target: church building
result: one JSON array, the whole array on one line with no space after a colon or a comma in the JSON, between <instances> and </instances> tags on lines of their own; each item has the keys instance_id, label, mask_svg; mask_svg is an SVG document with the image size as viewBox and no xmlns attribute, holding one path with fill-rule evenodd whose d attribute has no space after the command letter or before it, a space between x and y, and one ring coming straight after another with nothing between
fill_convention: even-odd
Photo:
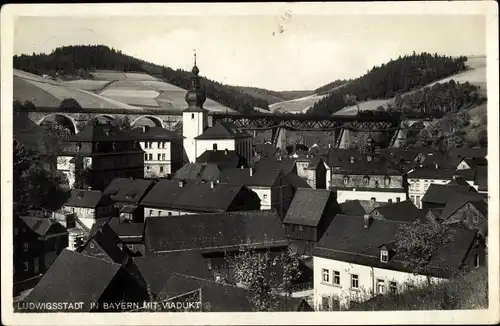
<instances>
[{"instance_id":1,"label":"church building","mask_svg":"<svg viewBox=\"0 0 500 326\"><path fill-rule=\"evenodd\" d=\"M248 163L252 160L253 136L237 128L234 124L217 122L212 126L208 127L208 110L204 109L203 105L206 99L206 95L201 85L201 78L199 75L199 70L196 64L196 54L195 61L192 71L194 76L191 81L191 88L186 94L185 99L189 107L183 111L183 125L184 149L190 163L196 162L196 159L208 150L217 151L233 151L245 158Z\"/></svg>"}]
</instances>

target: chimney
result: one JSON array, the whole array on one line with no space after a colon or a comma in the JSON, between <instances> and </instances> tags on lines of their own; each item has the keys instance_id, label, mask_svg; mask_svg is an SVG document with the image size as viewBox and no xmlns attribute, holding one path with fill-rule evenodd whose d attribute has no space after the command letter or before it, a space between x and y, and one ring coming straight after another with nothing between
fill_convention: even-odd
<instances>
[{"instance_id":1,"label":"chimney","mask_svg":"<svg viewBox=\"0 0 500 326\"><path fill-rule=\"evenodd\" d=\"M211 182L210 180L210 187L213 188L214 188L215 184L216 183L212 180Z\"/></svg>"},{"instance_id":2,"label":"chimney","mask_svg":"<svg viewBox=\"0 0 500 326\"><path fill-rule=\"evenodd\" d=\"M182 180L180 180L179 183L178 182L180 188L182 188L184 185L184 181Z\"/></svg>"},{"instance_id":3,"label":"chimney","mask_svg":"<svg viewBox=\"0 0 500 326\"><path fill-rule=\"evenodd\" d=\"M228 155L228 149L225 149L225 155Z\"/></svg>"},{"instance_id":4,"label":"chimney","mask_svg":"<svg viewBox=\"0 0 500 326\"><path fill-rule=\"evenodd\" d=\"M371 197L370 201L373 205L376 201L375 197Z\"/></svg>"},{"instance_id":5,"label":"chimney","mask_svg":"<svg viewBox=\"0 0 500 326\"><path fill-rule=\"evenodd\" d=\"M249 170L251 178L253 175L253 168L251 168Z\"/></svg>"},{"instance_id":6,"label":"chimney","mask_svg":"<svg viewBox=\"0 0 500 326\"><path fill-rule=\"evenodd\" d=\"M354 163L354 158L352 155L350 158L350 163Z\"/></svg>"},{"instance_id":7,"label":"chimney","mask_svg":"<svg viewBox=\"0 0 500 326\"><path fill-rule=\"evenodd\" d=\"M366 228L366 229L370 227L371 221L371 216L367 214L365 214L364 217L364 228Z\"/></svg>"},{"instance_id":8,"label":"chimney","mask_svg":"<svg viewBox=\"0 0 500 326\"><path fill-rule=\"evenodd\" d=\"M439 167L438 163L435 163L435 168L438 169L439 169Z\"/></svg>"}]
</instances>

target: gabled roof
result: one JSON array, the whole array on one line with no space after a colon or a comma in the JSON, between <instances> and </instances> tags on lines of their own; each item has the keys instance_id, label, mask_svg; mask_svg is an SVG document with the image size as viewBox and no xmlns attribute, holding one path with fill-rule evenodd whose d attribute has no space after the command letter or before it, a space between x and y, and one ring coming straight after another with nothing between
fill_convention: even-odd
<instances>
[{"instance_id":1,"label":"gabled roof","mask_svg":"<svg viewBox=\"0 0 500 326\"><path fill-rule=\"evenodd\" d=\"M219 167L215 164L195 163L187 163L182 167L178 170L176 172L172 179L177 180L191 180L210 181L214 181L218 179L220 171Z\"/></svg>"},{"instance_id":2,"label":"gabled roof","mask_svg":"<svg viewBox=\"0 0 500 326\"><path fill-rule=\"evenodd\" d=\"M204 279L212 279L213 276L204 261L204 259L201 254L195 251L191 251L187 252L179 252L167 253L159 255L154 255L132 258L135 264L146 281L152 293L156 294L160 293L168 280L172 275L175 272L197 277Z\"/></svg>"},{"instance_id":3,"label":"gabled roof","mask_svg":"<svg viewBox=\"0 0 500 326\"><path fill-rule=\"evenodd\" d=\"M368 161L366 157L362 157L351 163L348 159L347 161L343 161L341 165L336 167L332 169L332 174L342 174L355 175L359 174L368 175L403 175L402 171L392 162L383 158L375 158L371 161Z\"/></svg>"},{"instance_id":4,"label":"gabled roof","mask_svg":"<svg viewBox=\"0 0 500 326\"><path fill-rule=\"evenodd\" d=\"M311 188L311 187L304 179L300 177L296 174L292 172L287 172L289 173L285 173L285 178L290 184L292 186L294 190L297 190L299 188Z\"/></svg>"},{"instance_id":5,"label":"gabled roof","mask_svg":"<svg viewBox=\"0 0 500 326\"><path fill-rule=\"evenodd\" d=\"M147 141L151 140L162 141L167 141L183 139L183 136L173 131L168 130L164 128L154 126L156 127L137 128L131 129L131 134L138 140L142 140Z\"/></svg>"},{"instance_id":6,"label":"gabled roof","mask_svg":"<svg viewBox=\"0 0 500 326\"><path fill-rule=\"evenodd\" d=\"M97 190L71 189L70 198L66 201L65 206L79 207L88 208L94 208L100 205L104 204L109 201L109 197L104 195L101 191Z\"/></svg>"},{"instance_id":7,"label":"gabled roof","mask_svg":"<svg viewBox=\"0 0 500 326\"><path fill-rule=\"evenodd\" d=\"M286 245L285 231L275 210L259 210L257 211L244 211L204 214L162 217L149 217L146 221L145 239L147 248L153 252L200 250L204 252L218 252L231 249L238 250L239 246L248 240L257 246L265 247Z\"/></svg>"},{"instance_id":8,"label":"gabled roof","mask_svg":"<svg viewBox=\"0 0 500 326\"><path fill-rule=\"evenodd\" d=\"M335 148L331 148L328 150L327 159L326 161L329 167L338 167L342 166L347 162L349 162L350 158L353 157L356 159L358 159L362 156L360 152L354 149L350 148L346 149Z\"/></svg>"},{"instance_id":9,"label":"gabled roof","mask_svg":"<svg viewBox=\"0 0 500 326\"><path fill-rule=\"evenodd\" d=\"M440 220L444 221L451 217L455 213L465 205L469 203L475 207L484 217L488 218L488 206L480 194L475 195L475 196L459 194L449 198L439 217Z\"/></svg>"},{"instance_id":10,"label":"gabled roof","mask_svg":"<svg viewBox=\"0 0 500 326\"><path fill-rule=\"evenodd\" d=\"M422 211L417 208L411 201L408 200L397 203L394 203L378 207L372 210L371 214L377 211L381 215L387 220L403 222L413 222L418 219L423 222L425 217Z\"/></svg>"},{"instance_id":11,"label":"gabled roof","mask_svg":"<svg viewBox=\"0 0 500 326\"><path fill-rule=\"evenodd\" d=\"M388 263L380 262L379 251L382 246L394 243L396 235L400 226L408 223L373 219L369 227L364 228L364 216L337 215L331 223L328 229L316 246L313 256L382 268L410 272L404 265L404 258L395 253ZM448 272L448 266L453 270L459 269L476 235L475 231L469 230L457 225L454 229L454 237L452 241L442 246L433 254L428 266L431 274Z\"/></svg>"},{"instance_id":12,"label":"gabled roof","mask_svg":"<svg viewBox=\"0 0 500 326\"><path fill-rule=\"evenodd\" d=\"M464 160L465 162L470 168L474 168L478 166L486 166L487 164L487 159L483 157L478 157L474 158L474 157L472 158L465 158Z\"/></svg>"},{"instance_id":13,"label":"gabled roof","mask_svg":"<svg viewBox=\"0 0 500 326\"><path fill-rule=\"evenodd\" d=\"M84 302L83 307L73 311L90 311L90 304L98 301L117 274L120 269L121 265L65 249L59 255L32 291L23 302L69 302L73 303L78 302Z\"/></svg>"},{"instance_id":14,"label":"gabled roof","mask_svg":"<svg viewBox=\"0 0 500 326\"><path fill-rule=\"evenodd\" d=\"M119 264L125 264L128 260L128 255L120 248L123 244L119 237L109 225L108 223L100 225L94 224L90 230L88 239L86 243L80 251L81 253L92 256ZM93 250L90 250L94 244L98 245L102 250L102 252L97 252Z\"/></svg>"},{"instance_id":15,"label":"gabled roof","mask_svg":"<svg viewBox=\"0 0 500 326\"><path fill-rule=\"evenodd\" d=\"M48 234L51 229L59 231L57 233L62 232L60 231L66 232L65 228L61 224L54 220L50 218L45 217L25 216L21 216L20 219L33 231L39 235L44 236Z\"/></svg>"},{"instance_id":16,"label":"gabled roof","mask_svg":"<svg viewBox=\"0 0 500 326\"><path fill-rule=\"evenodd\" d=\"M421 200L423 202L445 205L451 197L456 196L460 194L469 195L475 197L478 193L471 187L467 185L451 185L447 184L445 185L431 184L427 190L425 194Z\"/></svg>"},{"instance_id":17,"label":"gabled roof","mask_svg":"<svg viewBox=\"0 0 500 326\"><path fill-rule=\"evenodd\" d=\"M86 127L68 140L71 142L114 142L133 141L137 140L134 135L128 132L123 131L116 126L109 124L98 124L94 123L86 126Z\"/></svg>"},{"instance_id":18,"label":"gabled roof","mask_svg":"<svg viewBox=\"0 0 500 326\"><path fill-rule=\"evenodd\" d=\"M484 158L487 156L488 150L487 148L466 148L462 147L460 148L454 148L450 150L450 155L451 155L463 158Z\"/></svg>"},{"instance_id":19,"label":"gabled roof","mask_svg":"<svg viewBox=\"0 0 500 326\"><path fill-rule=\"evenodd\" d=\"M453 175L458 174L454 168L447 168L431 166L425 166L423 167L416 167L414 170L407 173L408 178L423 179L436 179L443 180L452 179Z\"/></svg>"},{"instance_id":20,"label":"gabled roof","mask_svg":"<svg viewBox=\"0 0 500 326\"><path fill-rule=\"evenodd\" d=\"M279 177L283 175L283 172L279 170L266 170L260 169L258 170L250 168L235 168L233 169L226 169L221 171L219 175L219 179L221 183L225 183L235 185L255 186L270 187L275 184Z\"/></svg>"},{"instance_id":21,"label":"gabled roof","mask_svg":"<svg viewBox=\"0 0 500 326\"><path fill-rule=\"evenodd\" d=\"M238 129L234 124L225 122L216 122L213 126L206 129L204 133L199 136L195 137L196 140L211 139L228 139L247 138L251 138L251 135Z\"/></svg>"},{"instance_id":22,"label":"gabled roof","mask_svg":"<svg viewBox=\"0 0 500 326\"><path fill-rule=\"evenodd\" d=\"M456 170L456 174L465 180L469 181L473 181L475 180L476 170L475 168L471 169Z\"/></svg>"},{"instance_id":23,"label":"gabled roof","mask_svg":"<svg viewBox=\"0 0 500 326\"><path fill-rule=\"evenodd\" d=\"M285 172L292 172L292 171L295 166L297 159L293 158L281 158L281 159L273 157L264 157L259 160L259 161L255 168L256 168L257 171L262 170L282 170Z\"/></svg>"},{"instance_id":24,"label":"gabled roof","mask_svg":"<svg viewBox=\"0 0 500 326\"><path fill-rule=\"evenodd\" d=\"M114 178L104 191L103 193L110 196L111 200L118 202L122 202L137 203L141 200L150 188L154 183L152 180L139 179L119 178Z\"/></svg>"},{"instance_id":25,"label":"gabled roof","mask_svg":"<svg viewBox=\"0 0 500 326\"><path fill-rule=\"evenodd\" d=\"M380 202L368 200L346 200L345 202L340 204L340 209L343 214L350 215L362 215L371 213L374 209L386 205L390 204L386 202Z\"/></svg>"},{"instance_id":26,"label":"gabled roof","mask_svg":"<svg viewBox=\"0 0 500 326\"><path fill-rule=\"evenodd\" d=\"M247 167L248 163L246 162L245 158L240 155L235 151L231 150L207 150L196 159L196 163L201 163L216 164L220 169L233 168L239 168L242 166Z\"/></svg>"},{"instance_id":27,"label":"gabled roof","mask_svg":"<svg viewBox=\"0 0 500 326\"><path fill-rule=\"evenodd\" d=\"M238 195L243 190L243 185L232 185L220 183L216 183L212 186L210 182L206 183L194 181L190 181L186 182L173 180L162 179L156 183L150 191L149 191L141 202L141 205L147 207L158 207L185 210L199 211L204 212L217 212L226 211L230 206ZM182 182L182 187L178 184Z\"/></svg>"},{"instance_id":28,"label":"gabled roof","mask_svg":"<svg viewBox=\"0 0 500 326\"><path fill-rule=\"evenodd\" d=\"M127 243L134 242L134 243L138 242L142 242L144 236L144 232L145 224L143 223L119 223L118 218L113 218L108 224L119 238L122 242Z\"/></svg>"},{"instance_id":29,"label":"gabled roof","mask_svg":"<svg viewBox=\"0 0 500 326\"><path fill-rule=\"evenodd\" d=\"M328 190L299 188L294 196L283 223L311 226L315 227L319 225L320 220L326 212L328 206L331 202L332 193Z\"/></svg>"}]
</instances>

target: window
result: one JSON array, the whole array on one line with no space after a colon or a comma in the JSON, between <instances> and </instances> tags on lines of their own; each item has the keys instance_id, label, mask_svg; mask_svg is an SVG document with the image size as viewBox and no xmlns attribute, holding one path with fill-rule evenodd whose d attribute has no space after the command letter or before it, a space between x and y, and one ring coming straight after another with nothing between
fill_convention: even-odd
<instances>
[{"instance_id":1,"label":"window","mask_svg":"<svg viewBox=\"0 0 500 326\"><path fill-rule=\"evenodd\" d=\"M384 184L387 188L388 186L389 188L391 181L390 177L386 176L384 179Z\"/></svg>"},{"instance_id":2,"label":"window","mask_svg":"<svg viewBox=\"0 0 500 326\"><path fill-rule=\"evenodd\" d=\"M323 296L322 299L322 310L327 311L330 309L330 302L329 297L325 296Z\"/></svg>"},{"instance_id":3,"label":"window","mask_svg":"<svg viewBox=\"0 0 500 326\"><path fill-rule=\"evenodd\" d=\"M389 290L391 294L396 294L397 292L397 283L393 281L392 280L389 284Z\"/></svg>"},{"instance_id":4,"label":"window","mask_svg":"<svg viewBox=\"0 0 500 326\"><path fill-rule=\"evenodd\" d=\"M324 283L328 283L329 281L329 270L327 269L322 269L322 280Z\"/></svg>"},{"instance_id":5,"label":"window","mask_svg":"<svg viewBox=\"0 0 500 326\"><path fill-rule=\"evenodd\" d=\"M420 196L416 196L416 204L414 204L418 207L420 207Z\"/></svg>"},{"instance_id":6,"label":"window","mask_svg":"<svg viewBox=\"0 0 500 326\"><path fill-rule=\"evenodd\" d=\"M385 290L385 281L381 279L378 279L377 282L377 293L380 294L384 294Z\"/></svg>"},{"instance_id":7,"label":"window","mask_svg":"<svg viewBox=\"0 0 500 326\"><path fill-rule=\"evenodd\" d=\"M359 289L359 276L356 274L352 274L351 277L351 288L354 289Z\"/></svg>"},{"instance_id":8,"label":"window","mask_svg":"<svg viewBox=\"0 0 500 326\"><path fill-rule=\"evenodd\" d=\"M29 267L29 263L26 261L24 261L24 271L28 271Z\"/></svg>"},{"instance_id":9,"label":"window","mask_svg":"<svg viewBox=\"0 0 500 326\"><path fill-rule=\"evenodd\" d=\"M168 216L172 216L172 212L168 212Z\"/></svg>"},{"instance_id":10,"label":"window","mask_svg":"<svg viewBox=\"0 0 500 326\"><path fill-rule=\"evenodd\" d=\"M164 152L162 155L162 160L166 160L166 156Z\"/></svg>"},{"instance_id":11,"label":"window","mask_svg":"<svg viewBox=\"0 0 500 326\"><path fill-rule=\"evenodd\" d=\"M476 224L479 223L479 218L478 214L474 214L472 217L473 224L474 223Z\"/></svg>"},{"instance_id":12,"label":"window","mask_svg":"<svg viewBox=\"0 0 500 326\"><path fill-rule=\"evenodd\" d=\"M157 154L157 159L158 161L161 160L161 154Z\"/></svg>"},{"instance_id":13,"label":"window","mask_svg":"<svg viewBox=\"0 0 500 326\"><path fill-rule=\"evenodd\" d=\"M153 154L149 154L149 160L153 160Z\"/></svg>"},{"instance_id":14,"label":"window","mask_svg":"<svg viewBox=\"0 0 500 326\"><path fill-rule=\"evenodd\" d=\"M370 178L367 176L366 175L363 179L363 181L364 185L368 185L369 183Z\"/></svg>"},{"instance_id":15,"label":"window","mask_svg":"<svg viewBox=\"0 0 500 326\"><path fill-rule=\"evenodd\" d=\"M215 142L213 145L213 150L216 151L217 151L217 145Z\"/></svg>"},{"instance_id":16,"label":"window","mask_svg":"<svg viewBox=\"0 0 500 326\"><path fill-rule=\"evenodd\" d=\"M349 177L348 176L344 176L343 181L345 186L346 185L349 183Z\"/></svg>"},{"instance_id":17,"label":"window","mask_svg":"<svg viewBox=\"0 0 500 326\"><path fill-rule=\"evenodd\" d=\"M147 161L148 159L148 154L144 154L144 160Z\"/></svg>"},{"instance_id":18,"label":"window","mask_svg":"<svg viewBox=\"0 0 500 326\"><path fill-rule=\"evenodd\" d=\"M392 199L390 197L388 200L389 205L390 204L392 203Z\"/></svg>"},{"instance_id":19,"label":"window","mask_svg":"<svg viewBox=\"0 0 500 326\"><path fill-rule=\"evenodd\" d=\"M163 166L159 166L161 167L159 169L162 174L164 170Z\"/></svg>"},{"instance_id":20,"label":"window","mask_svg":"<svg viewBox=\"0 0 500 326\"><path fill-rule=\"evenodd\" d=\"M412 203L415 204L415 196L410 196Z\"/></svg>"},{"instance_id":21,"label":"window","mask_svg":"<svg viewBox=\"0 0 500 326\"><path fill-rule=\"evenodd\" d=\"M24 243L24 250L25 252L28 251L28 243Z\"/></svg>"},{"instance_id":22,"label":"window","mask_svg":"<svg viewBox=\"0 0 500 326\"><path fill-rule=\"evenodd\" d=\"M194 113L191 114L191 119L193 120L195 117Z\"/></svg>"},{"instance_id":23,"label":"window","mask_svg":"<svg viewBox=\"0 0 500 326\"><path fill-rule=\"evenodd\" d=\"M396 202L400 203L398 202L400 202L400 197L396 197Z\"/></svg>"},{"instance_id":24,"label":"window","mask_svg":"<svg viewBox=\"0 0 500 326\"><path fill-rule=\"evenodd\" d=\"M266 201L267 201L268 195L266 194L263 195L263 200Z\"/></svg>"},{"instance_id":25,"label":"window","mask_svg":"<svg viewBox=\"0 0 500 326\"><path fill-rule=\"evenodd\" d=\"M379 182L377 181L375 181L375 188L379 188Z\"/></svg>"},{"instance_id":26,"label":"window","mask_svg":"<svg viewBox=\"0 0 500 326\"><path fill-rule=\"evenodd\" d=\"M380 261L383 262L387 263L388 261L388 251L386 250L381 250L380 253Z\"/></svg>"},{"instance_id":27,"label":"window","mask_svg":"<svg viewBox=\"0 0 500 326\"><path fill-rule=\"evenodd\" d=\"M298 229L301 233L303 231L303 227L304 226L300 225L299 224Z\"/></svg>"},{"instance_id":28,"label":"window","mask_svg":"<svg viewBox=\"0 0 500 326\"><path fill-rule=\"evenodd\" d=\"M149 212L149 216L152 216L153 214L153 210L150 210Z\"/></svg>"},{"instance_id":29,"label":"window","mask_svg":"<svg viewBox=\"0 0 500 326\"><path fill-rule=\"evenodd\" d=\"M333 284L338 285L340 285L340 272L338 271L333 271Z\"/></svg>"},{"instance_id":30,"label":"window","mask_svg":"<svg viewBox=\"0 0 500 326\"><path fill-rule=\"evenodd\" d=\"M479 253L476 253L475 256L474 263L474 267L477 268L480 266L480 258Z\"/></svg>"}]
</instances>

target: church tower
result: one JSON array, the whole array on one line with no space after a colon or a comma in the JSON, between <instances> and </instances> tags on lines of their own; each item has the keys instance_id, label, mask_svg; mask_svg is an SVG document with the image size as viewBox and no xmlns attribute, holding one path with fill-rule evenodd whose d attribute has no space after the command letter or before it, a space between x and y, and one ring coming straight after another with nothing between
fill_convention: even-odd
<instances>
[{"instance_id":1,"label":"church tower","mask_svg":"<svg viewBox=\"0 0 500 326\"><path fill-rule=\"evenodd\" d=\"M206 99L205 91L202 89L201 82L199 75L199 70L196 64L196 52L194 55L194 65L192 69L193 76L191 80L190 90L185 94L185 99L189 107L183 111L183 124L184 148L190 163L191 162L195 162L198 155L203 153L197 153L197 149L195 137L199 136L204 132L208 125L207 110L202 107Z\"/></svg>"}]
</instances>

